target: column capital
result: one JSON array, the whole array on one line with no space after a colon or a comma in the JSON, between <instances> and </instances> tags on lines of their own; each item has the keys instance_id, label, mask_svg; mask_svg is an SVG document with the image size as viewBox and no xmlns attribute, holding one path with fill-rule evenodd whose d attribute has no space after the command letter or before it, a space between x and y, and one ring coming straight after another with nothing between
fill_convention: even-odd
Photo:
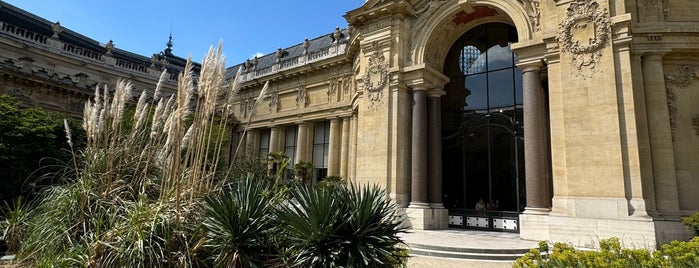
<instances>
[{"instance_id":1,"label":"column capital","mask_svg":"<svg viewBox=\"0 0 699 268\"><path fill-rule=\"evenodd\" d=\"M662 57L669 52L671 51L668 50L659 50L655 51L645 51L641 53L641 59L644 60L655 60L659 61L662 60Z\"/></svg>"},{"instance_id":2,"label":"column capital","mask_svg":"<svg viewBox=\"0 0 699 268\"><path fill-rule=\"evenodd\" d=\"M538 72L541 71L541 70L544 65L543 61L540 58L539 60L535 60L526 62L521 62L516 65L520 68L520 69L522 73L530 72L534 72L534 71Z\"/></svg>"},{"instance_id":3,"label":"column capital","mask_svg":"<svg viewBox=\"0 0 699 268\"><path fill-rule=\"evenodd\" d=\"M433 98L441 98L441 96L446 95L446 92L441 88L435 88L428 90L427 95L428 97Z\"/></svg>"}]
</instances>

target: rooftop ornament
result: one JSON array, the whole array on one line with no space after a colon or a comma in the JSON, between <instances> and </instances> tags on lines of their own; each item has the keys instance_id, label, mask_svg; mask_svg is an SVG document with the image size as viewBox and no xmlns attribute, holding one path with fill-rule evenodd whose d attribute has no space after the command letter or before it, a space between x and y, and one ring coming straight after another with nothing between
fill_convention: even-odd
<instances>
[{"instance_id":1,"label":"rooftop ornament","mask_svg":"<svg viewBox=\"0 0 699 268\"><path fill-rule=\"evenodd\" d=\"M53 33L52 38L56 38L55 39L59 38L59 34L63 31L63 27L61 26L59 21L55 22L57 23L52 24L52 29Z\"/></svg>"},{"instance_id":2,"label":"rooftop ornament","mask_svg":"<svg viewBox=\"0 0 699 268\"><path fill-rule=\"evenodd\" d=\"M332 35L333 42L339 43L343 35L339 27L336 27L335 30Z\"/></svg>"},{"instance_id":3,"label":"rooftop ornament","mask_svg":"<svg viewBox=\"0 0 699 268\"><path fill-rule=\"evenodd\" d=\"M110 55L111 57L112 53L112 52L115 47L114 42L113 44L113 40L109 40L107 44L106 43L105 47L107 50L106 55Z\"/></svg>"},{"instance_id":4,"label":"rooftop ornament","mask_svg":"<svg viewBox=\"0 0 699 268\"><path fill-rule=\"evenodd\" d=\"M305 38L304 43L303 41L304 54L306 54L307 53L310 46L310 42L308 38Z\"/></svg>"}]
</instances>

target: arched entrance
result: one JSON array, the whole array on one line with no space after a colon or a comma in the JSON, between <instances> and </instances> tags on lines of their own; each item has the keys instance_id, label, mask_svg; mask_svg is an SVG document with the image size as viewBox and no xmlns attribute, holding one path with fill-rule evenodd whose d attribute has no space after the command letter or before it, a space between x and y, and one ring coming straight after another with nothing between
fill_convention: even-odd
<instances>
[{"instance_id":1,"label":"arched entrance","mask_svg":"<svg viewBox=\"0 0 699 268\"><path fill-rule=\"evenodd\" d=\"M502 23L486 23L472 28L460 37L451 48L445 61L444 72L451 80L444 88L446 95L441 98L443 181L444 204L449 210L449 226L492 230L519 231L518 216L525 206L525 199L523 143L523 98L522 73L516 66L517 58L510 49L510 44L517 41L517 32L514 26Z\"/></svg>"}]
</instances>

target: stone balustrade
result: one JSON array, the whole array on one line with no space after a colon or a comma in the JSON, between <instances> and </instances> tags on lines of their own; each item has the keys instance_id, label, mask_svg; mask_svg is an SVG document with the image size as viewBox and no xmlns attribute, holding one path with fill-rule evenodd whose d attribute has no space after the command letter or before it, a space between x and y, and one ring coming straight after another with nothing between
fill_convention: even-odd
<instances>
[{"instance_id":1,"label":"stone balustrade","mask_svg":"<svg viewBox=\"0 0 699 268\"><path fill-rule=\"evenodd\" d=\"M0 35L6 35L33 44L44 46L48 46L61 51L69 55L76 56L82 60L94 61L95 63L106 64L123 70L127 73L138 73L152 76L156 78L160 75L160 70L149 70L149 67L143 62L136 62L121 58L116 59L110 55L71 44L65 43L61 40L27 30L21 27L0 21ZM176 82L178 77L177 73L170 73L166 79L170 82Z\"/></svg>"},{"instance_id":2,"label":"stone balustrade","mask_svg":"<svg viewBox=\"0 0 699 268\"><path fill-rule=\"evenodd\" d=\"M275 74L281 71L297 68L316 62L335 57L344 54L346 49L347 43L343 43L341 44L334 44L328 47L327 47L282 61L280 61L268 67L260 69L248 71L241 74L240 82L244 82L270 75Z\"/></svg>"}]
</instances>

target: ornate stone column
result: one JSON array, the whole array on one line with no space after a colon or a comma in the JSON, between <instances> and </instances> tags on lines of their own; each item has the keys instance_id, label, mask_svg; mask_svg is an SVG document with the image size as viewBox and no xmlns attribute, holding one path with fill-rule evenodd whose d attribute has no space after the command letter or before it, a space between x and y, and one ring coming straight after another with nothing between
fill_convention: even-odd
<instances>
[{"instance_id":1,"label":"ornate stone column","mask_svg":"<svg viewBox=\"0 0 699 268\"><path fill-rule=\"evenodd\" d=\"M350 118L345 116L342 120L342 130L340 154L340 176L345 179L349 178L348 177L348 160L349 154L350 122Z\"/></svg>"},{"instance_id":2,"label":"ornate stone column","mask_svg":"<svg viewBox=\"0 0 699 268\"><path fill-rule=\"evenodd\" d=\"M427 139L428 155L428 196L429 206L432 208L444 208L442 201L442 166L441 113L441 97L444 92L440 89L429 92L427 106L428 128Z\"/></svg>"},{"instance_id":3,"label":"ornate stone column","mask_svg":"<svg viewBox=\"0 0 699 268\"><path fill-rule=\"evenodd\" d=\"M297 164L301 161L309 161L306 159L307 151L307 144L308 128L308 124L304 122L298 124L298 129L296 147L296 152L295 163L292 164Z\"/></svg>"},{"instance_id":4,"label":"ornate stone column","mask_svg":"<svg viewBox=\"0 0 699 268\"><path fill-rule=\"evenodd\" d=\"M529 214L547 214L551 209L551 198L549 190L550 181L548 169L550 165L547 154L548 150L546 127L545 122L545 103L543 91L541 84L540 72L542 64L537 61L520 67L523 78L523 91L524 113L523 117L524 131L524 147L526 191L526 205L524 213Z\"/></svg>"},{"instance_id":5,"label":"ornate stone column","mask_svg":"<svg viewBox=\"0 0 699 268\"><path fill-rule=\"evenodd\" d=\"M413 88L412 130L411 179L411 195L410 208L428 208L427 190L427 122L426 117L427 113L426 108L426 90L423 88Z\"/></svg>"},{"instance_id":6,"label":"ornate stone column","mask_svg":"<svg viewBox=\"0 0 699 268\"><path fill-rule=\"evenodd\" d=\"M662 63L662 57L665 52L651 52L642 55L642 69L644 89L645 92L652 165L654 186L655 186L656 208L662 214L668 214L667 211L677 212L679 208L677 181L675 169L674 152L667 98L666 88Z\"/></svg>"},{"instance_id":7,"label":"ornate stone column","mask_svg":"<svg viewBox=\"0 0 699 268\"><path fill-rule=\"evenodd\" d=\"M334 118L330 120L329 148L328 155L328 163L327 176L339 176L340 149L340 145L341 137L340 128L341 122L339 118Z\"/></svg>"}]
</instances>

